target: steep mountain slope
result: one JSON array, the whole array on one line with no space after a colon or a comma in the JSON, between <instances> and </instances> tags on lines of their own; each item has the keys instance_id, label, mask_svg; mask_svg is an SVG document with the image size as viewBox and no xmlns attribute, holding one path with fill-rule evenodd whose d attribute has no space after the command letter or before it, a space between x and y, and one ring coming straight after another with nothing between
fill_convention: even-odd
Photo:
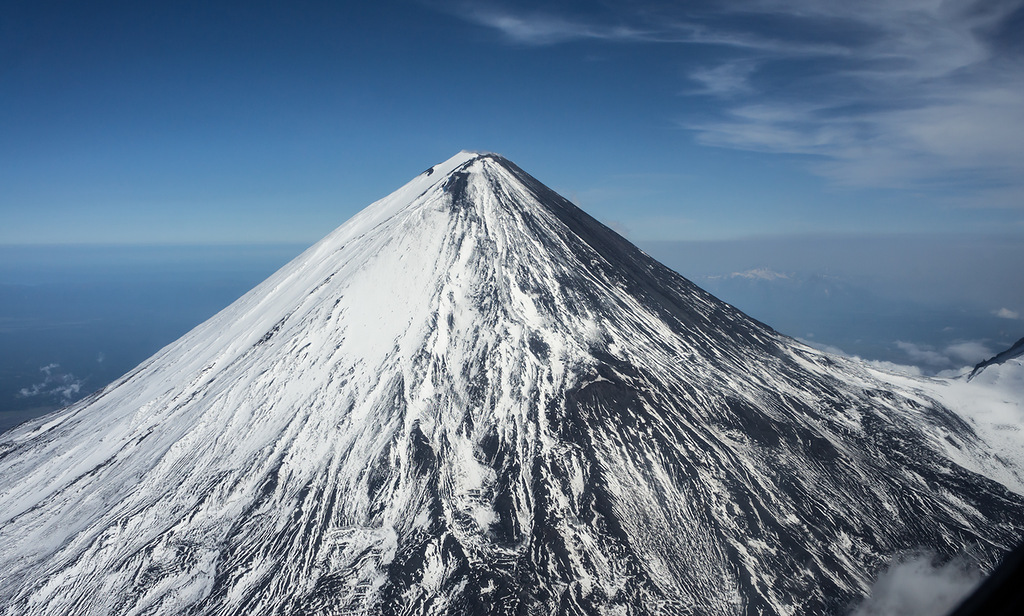
<instances>
[{"instance_id":1,"label":"steep mountain slope","mask_svg":"<svg viewBox=\"0 0 1024 616\"><path fill-rule=\"evenodd\" d=\"M999 367L1009 364L1020 365L1024 360L1024 341L1024 337L1015 343L1009 348L986 360L978 363L966 378L970 380L985 372L989 367L997 367L992 370L987 371L991 374L999 371ZM989 380L996 380L998 377L990 375Z\"/></svg>"},{"instance_id":2,"label":"steep mountain slope","mask_svg":"<svg viewBox=\"0 0 1024 616\"><path fill-rule=\"evenodd\" d=\"M359 214L245 296L100 393L0 437L0 598L5 614L773 614L841 613L865 591L874 570L899 550L924 546L949 555L968 545L989 565L1022 538L1024 503L1019 487L970 472L947 453L991 464L983 442L965 421L912 388L899 389L854 362L827 356L779 335L668 270L500 156L462 152Z\"/></svg>"},{"instance_id":3,"label":"steep mountain slope","mask_svg":"<svg viewBox=\"0 0 1024 616\"><path fill-rule=\"evenodd\" d=\"M920 395L936 400L962 417L976 435L985 443L987 456L964 456L965 451L946 443L946 455L961 465L998 481L1019 494L1024 494L1024 385L1024 358L1021 340L1008 349L974 367L963 369L960 375L953 378L915 379L884 372L875 372L876 377L904 391L915 391Z\"/></svg>"}]
</instances>

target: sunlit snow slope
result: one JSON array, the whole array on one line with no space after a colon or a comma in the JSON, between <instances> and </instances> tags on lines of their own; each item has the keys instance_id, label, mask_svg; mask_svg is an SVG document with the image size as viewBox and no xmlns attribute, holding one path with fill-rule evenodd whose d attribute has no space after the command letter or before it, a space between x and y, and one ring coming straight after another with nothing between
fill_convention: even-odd
<instances>
[{"instance_id":1,"label":"sunlit snow slope","mask_svg":"<svg viewBox=\"0 0 1024 616\"><path fill-rule=\"evenodd\" d=\"M865 592L872 576L896 551L923 546L949 556L968 545L990 565L1024 536L1024 500L1012 481L1001 483L977 473L999 466L970 424L912 387L890 383L859 364L809 349L752 320L662 266L500 156L463 152L363 211L255 289L100 393L0 436L0 609L5 615L100 614L841 614Z\"/></svg>"}]
</instances>

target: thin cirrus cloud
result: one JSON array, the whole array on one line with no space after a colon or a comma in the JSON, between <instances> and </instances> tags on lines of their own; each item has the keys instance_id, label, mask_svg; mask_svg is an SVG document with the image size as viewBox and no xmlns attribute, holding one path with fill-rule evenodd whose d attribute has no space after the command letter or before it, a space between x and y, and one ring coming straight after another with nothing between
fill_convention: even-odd
<instances>
[{"instance_id":1,"label":"thin cirrus cloud","mask_svg":"<svg viewBox=\"0 0 1024 616\"><path fill-rule=\"evenodd\" d=\"M751 75L757 68L756 63L749 61L747 62L732 62L710 67L700 67L690 72L689 78L701 86L697 89L686 92L686 94L707 95L726 98L755 92L749 81Z\"/></svg>"},{"instance_id":2,"label":"thin cirrus cloud","mask_svg":"<svg viewBox=\"0 0 1024 616\"><path fill-rule=\"evenodd\" d=\"M623 40L632 41L650 40L655 33L624 26L611 26L575 21L552 15L542 14L519 15L498 7L484 5L478 6L468 5L457 10L457 14L472 21L498 30L510 41L528 45L549 45L579 39Z\"/></svg>"},{"instance_id":3,"label":"thin cirrus cloud","mask_svg":"<svg viewBox=\"0 0 1024 616\"><path fill-rule=\"evenodd\" d=\"M690 6L683 12L670 3L664 5L637 3L626 6L615 3L590 4L588 8L603 5L603 9L584 16L567 11L564 15L558 12L559 3L544 4L543 8L534 8L510 3L443 1L433 6L461 18L499 31L508 42L531 46L552 45L577 40L594 40L620 42L715 45L782 54L817 54L844 55L848 52L841 46L827 41L794 40L757 32L723 29L712 26L692 16L708 15L706 9Z\"/></svg>"},{"instance_id":4,"label":"thin cirrus cloud","mask_svg":"<svg viewBox=\"0 0 1024 616\"><path fill-rule=\"evenodd\" d=\"M1024 51L1015 34L1024 26L1024 0L931 0L846 2L837 0L741 0L729 3L670 3L653 0L631 3L600 3L600 10L574 11L568 3L553 3L537 9L519 3L447 4L454 15L500 32L507 41L524 45L550 45L581 40L706 47L701 64L688 67L689 86L682 89L682 95L707 99L702 111L679 121L703 145L758 152L811 156L810 170L838 184L863 187L906 188L958 188L971 194L957 205L1015 207L1024 205ZM689 61L681 51L678 62Z\"/></svg>"}]
</instances>

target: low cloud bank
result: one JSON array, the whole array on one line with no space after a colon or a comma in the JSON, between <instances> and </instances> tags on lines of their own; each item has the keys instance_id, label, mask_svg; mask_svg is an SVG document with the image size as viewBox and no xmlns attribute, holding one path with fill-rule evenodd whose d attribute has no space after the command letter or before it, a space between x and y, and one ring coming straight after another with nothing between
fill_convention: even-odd
<instances>
[{"instance_id":1,"label":"low cloud bank","mask_svg":"<svg viewBox=\"0 0 1024 616\"><path fill-rule=\"evenodd\" d=\"M908 359L915 364L926 366L939 370L946 370L960 368L966 366L972 366L995 355L996 351L987 346L985 342L968 340L954 343L941 348L937 348L930 345L917 344L904 341L896 341L896 346L907 355Z\"/></svg>"},{"instance_id":2,"label":"low cloud bank","mask_svg":"<svg viewBox=\"0 0 1024 616\"><path fill-rule=\"evenodd\" d=\"M898 558L879 577L872 588L868 597L855 610L851 616L944 616L950 612L978 586L984 577L976 564L965 558L956 558L944 564L937 564L934 556L927 554L914 554Z\"/></svg>"}]
</instances>

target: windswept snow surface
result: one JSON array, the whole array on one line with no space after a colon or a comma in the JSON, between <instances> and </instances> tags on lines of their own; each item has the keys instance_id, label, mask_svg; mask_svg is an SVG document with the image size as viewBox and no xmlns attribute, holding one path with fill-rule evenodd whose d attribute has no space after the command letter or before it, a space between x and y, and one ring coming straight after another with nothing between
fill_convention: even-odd
<instances>
[{"instance_id":1,"label":"windswept snow surface","mask_svg":"<svg viewBox=\"0 0 1024 616\"><path fill-rule=\"evenodd\" d=\"M840 614L864 594L874 574L895 552L923 546L949 556L969 545L989 566L1023 537L1024 505L1017 476L966 461L984 457L984 436L914 382L899 383L856 362L814 351L741 314L665 268L500 156L462 152L362 212L229 307L91 398L0 436L0 607L4 615L99 614Z\"/></svg>"},{"instance_id":2,"label":"windswept snow surface","mask_svg":"<svg viewBox=\"0 0 1024 616\"><path fill-rule=\"evenodd\" d=\"M973 371L967 367L957 378L914 379L878 372L878 377L904 390L917 390L919 394L938 401L961 416L984 446L967 448L960 447L956 439L943 437L940 442L949 457L965 467L996 480L1015 492L1024 495L1024 357L1016 356L997 362L985 362Z\"/></svg>"}]
</instances>

